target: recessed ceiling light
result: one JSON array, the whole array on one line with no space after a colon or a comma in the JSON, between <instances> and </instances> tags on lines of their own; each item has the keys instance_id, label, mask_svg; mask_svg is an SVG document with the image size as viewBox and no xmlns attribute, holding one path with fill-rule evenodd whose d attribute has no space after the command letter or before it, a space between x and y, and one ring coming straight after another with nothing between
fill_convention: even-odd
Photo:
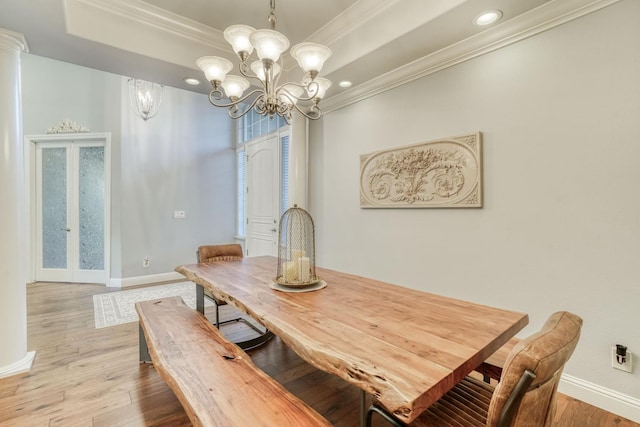
<instances>
[{"instance_id":1,"label":"recessed ceiling light","mask_svg":"<svg viewBox=\"0 0 640 427\"><path fill-rule=\"evenodd\" d=\"M503 15L502 11L495 9L497 10L491 10L485 11L480 14L474 18L473 23L478 26L486 26L494 23L500 20Z\"/></svg>"},{"instance_id":2,"label":"recessed ceiling light","mask_svg":"<svg viewBox=\"0 0 640 427\"><path fill-rule=\"evenodd\" d=\"M341 87L344 88L348 88L352 86L352 82L350 81L348 81L344 80L346 81L341 81L337 84Z\"/></svg>"},{"instance_id":3,"label":"recessed ceiling light","mask_svg":"<svg viewBox=\"0 0 640 427\"><path fill-rule=\"evenodd\" d=\"M187 84L195 86L200 84L200 82L198 79L194 78L185 78L184 80Z\"/></svg>"}]
</instances>

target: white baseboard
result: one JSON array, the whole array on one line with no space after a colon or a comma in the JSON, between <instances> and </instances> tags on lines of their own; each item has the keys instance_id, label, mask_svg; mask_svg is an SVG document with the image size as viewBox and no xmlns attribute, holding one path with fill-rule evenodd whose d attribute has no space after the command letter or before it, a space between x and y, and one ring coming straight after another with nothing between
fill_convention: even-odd
<instances>
[{"instance_id":1,"label":"white baseboard","mask_svg":"<svg viewBox=\"0 0 640 427\"><path fill-rule=\"evenodd\" d=\"M175 272L164 273L126 278L111 278L108 284L108 287L116 287L123 288L167 281L186 280L182 274Z\"/></svg>"},{"instance_id":2,"label":"white baseboard","mask_svg":"<svg viewBox=\"0 0 640 427\"><path fill-rule=\"evenodd\" d=\"M30 371L36 352L32 351L26 354L24 358L14 363L0 368L0 378L3 378Z\"/></svg>"},{"instance_id":3,"label":"white baseboard","mask_svg":"<svg viewBox=\"0 0 640 427\"><path fill-rule=\"evenodd\" d=\"M587 403L635 422L640 423L640 400L630 396L603 387L563 373L558 390L562 393Z\"/></svg>"}]
</instances>

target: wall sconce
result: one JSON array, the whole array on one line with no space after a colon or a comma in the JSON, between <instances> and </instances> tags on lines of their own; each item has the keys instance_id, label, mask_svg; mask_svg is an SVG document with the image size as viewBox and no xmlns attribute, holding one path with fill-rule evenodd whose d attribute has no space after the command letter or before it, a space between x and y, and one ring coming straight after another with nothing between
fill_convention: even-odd
<instances>
[{"instance_id":1,"label":"wall sconce","mask_svg":"<svg viewBox=\"0 0 640 427\"><path fill-rule=\"evenodd\" d=\"M162 93L163 87L159 84L138 79L131 78L128 82L129 86L129 96L133 107L136 114L146 121L156 115L159 109L162 99Z\"/></svg>"}]
</instances>

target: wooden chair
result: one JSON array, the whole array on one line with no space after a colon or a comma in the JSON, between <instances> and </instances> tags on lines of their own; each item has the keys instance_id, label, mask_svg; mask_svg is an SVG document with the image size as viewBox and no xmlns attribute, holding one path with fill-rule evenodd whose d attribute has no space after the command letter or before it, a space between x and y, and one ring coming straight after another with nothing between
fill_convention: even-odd
<instances>
[{"instance_id":1,"label":"wooden chair","mask_svg":"<svg viewBox=\"0 0 640 427\"><path fill-rule=\"evenodd\" d=\"M548 319L541 330L518 343L510 353L505 364L501 380L495 388L480 380L470 377L465 378L409 425L414 426L488 426L493 427L548 426L552 423L555 413L557 387L565 364L577 345L583 320L574 314L567 312L557 312ZM366 424L370 427L373 413L377 413L395 426L405 426L377 403L368 409Z\"/></svg>"},{"instance_id":2,"label":"wooden chair","mask_svg":"<svg viewBox=\"0 0 640 427\"><path fill-rule=\"evenodd\" d=\"M226 301L217 298L205 289L205 297L214 303L215 309L215 325L219 330L221 325L238 322L242 322L258 333L258 337L247 340L235 342L240 348L246 350L256 347L266 342L273 337L273 333L268 330L262 330L249 321L242 317L238 317L220 322L219 307L227 304ZM197 253L197 259L198 263L212 263L224 261L238 261L243 259L243 251L240 244L223 244L219 245L204 245L199 247Z\"/></svg>"}]
</instances>

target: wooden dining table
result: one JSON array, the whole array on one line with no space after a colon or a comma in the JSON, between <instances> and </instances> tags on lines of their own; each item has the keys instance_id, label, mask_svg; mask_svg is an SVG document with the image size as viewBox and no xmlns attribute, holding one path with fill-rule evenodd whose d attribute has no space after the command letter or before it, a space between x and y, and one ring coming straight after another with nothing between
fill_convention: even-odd
<instances>
[{"instance_id":1,"label":"wooden dining table","mask_svg":"<svg viewBox=\"0 0 640 427\"><path fill-rule=\"evenodd\" d=\"M400 420L409 423L529 323L527 314L465 301L328 269L316 268L317 276L327 283L326 287L317 291L294 293L271 289L276 274L277 257L249 257L242 260L180 266L175 270L197 284L197 310L204 312L204 289L250 316L271 331L308 363L321 370L338 376L373 396Z\"/></svg>"}]
</instances>

